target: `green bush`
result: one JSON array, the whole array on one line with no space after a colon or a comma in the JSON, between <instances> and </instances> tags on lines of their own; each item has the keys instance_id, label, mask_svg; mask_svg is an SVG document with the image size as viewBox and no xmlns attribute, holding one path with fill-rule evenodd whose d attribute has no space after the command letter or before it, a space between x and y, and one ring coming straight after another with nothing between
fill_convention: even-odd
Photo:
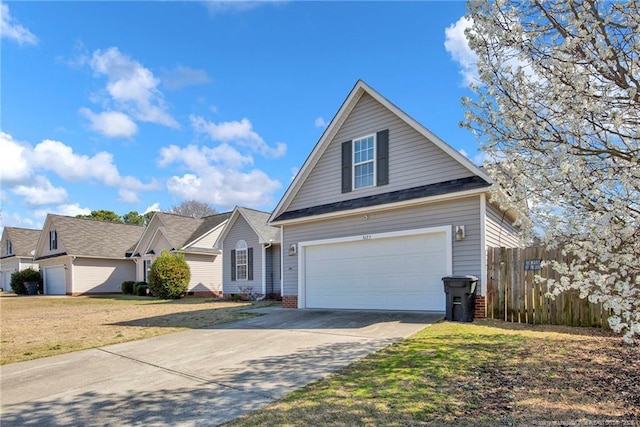
<instances>
[{"instance_id":1,"label":"green bush","mask_svg":"<svg viewBox=\"0 0 640 427\"><path fill-rule=\"evenodd\" d=\"M164 250L161 255L155 259L150 269L149 276L149 286L153 295L162 299L178 299L187 291L190 278L190 270L185 258L184 254L171 254Z\"/></svg>"},{"instance_id":2,"label":"green bush","mask_svg":"<svg viewBox=\"0 0 640 427\"><path fill-rule=\"evenodd\" d=\"M133 294L134 292L134 284L137 282L133 281L124 281L121 286L121 290L123 294Z\"/></svg>"},{"instance_id":3,"label":"green bush","mask_svg":"<svg viewBox=\"0 0 640 427\"><path fill-rule=\"evenodd\" d=\"M141 281L140 282L136 282L133 286L132 294L134 295L141 296L146 296L148 295L146 291L149 287L147 283L148 282Z\"/></svg>"},{"instance_id":4,"label":"green bush","mask_svg":"<svg viewBox=\"0 0 640 427\"><path fill-rule=\"evenodd\" d=\"M38 282L38 287L40 291L42 288L42 280L41 273L35 270L30 267L30 268L18 272L12 273L11 278L10 285L14 293L21 295L27 295L27 290L23 282L29 282L34 281Z\"/></svg>"}]
</instances>

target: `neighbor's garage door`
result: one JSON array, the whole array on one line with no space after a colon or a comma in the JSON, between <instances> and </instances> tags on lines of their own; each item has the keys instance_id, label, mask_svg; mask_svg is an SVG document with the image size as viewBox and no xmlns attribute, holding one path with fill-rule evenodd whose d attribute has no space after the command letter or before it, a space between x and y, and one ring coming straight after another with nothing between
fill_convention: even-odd
<instances>
[{"instance_id":1,"label":"neighbor's garage door","mask_svg":"<svg viewBox=\"0 0 640 427\"><path fill-rule=\"evenodd\" d=\"M445 296L441 278L451 273L447 263L447 235L443 232L398 237L365 239L336 243L305 246L304 271L305 303L308 308L378 309L395 310L422 310L445 311Z\"/></svg>"},{"instance_id":2,"label":"neighbor's garage door","mask_svg":"<svg viewBox=\"0 0 640 427\"><path fill-rule=\"evenodd\" d=\"M63 267L53 267L49 268L44 268L44 290L45 294L52 295L62 295L66 294L65 275L65 271Z\"/></svg>"}]
</instances>

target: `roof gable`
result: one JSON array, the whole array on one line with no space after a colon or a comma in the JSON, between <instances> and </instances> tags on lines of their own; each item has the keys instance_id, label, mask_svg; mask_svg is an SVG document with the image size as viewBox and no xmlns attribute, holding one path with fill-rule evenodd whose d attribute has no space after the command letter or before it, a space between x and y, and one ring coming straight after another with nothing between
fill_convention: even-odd
<instances>
[{"instance_id":1,"label":"roof gable","mask_svg":"<svg viewBox=\"0 0 640 427\"><path fill-rule=\"evenodd\" d=\"M36 248L36 258L41 255L48 241L50 231L55 230L58 238L66 254L72 256L103 258L124 258L130 255L144 230L143 226L100 221L92 219L80 218L49 214L46 220Z\"/></svg>"},{"instance_id":2,"label":"roof gable","mask_svg":"<svg viewBox=\"0 0 640 427\"><path fill-rule=\"evenodd\" d=\"M492 182L488 175L460 153L405 113L361 80L355 85L325 131L269 218L270 223L287 211L307 207L294 202L303 186L310 177L327 151L330 145L335 142L336 138L340 138L342 128L353 113L354 109L363 98L370 98L382 106L385 111L389 112L422 139L429 141L435 148L443 153L448 162L463 171L468 176L477 176L488 183ZM378 121L380 116L370 117L370 121ZM355 198L361 197L363 193L350 195ZM396 188L392 190L400 190Z\"/></svg>"},{"instance_id":3,"label":"roof gable","mask_svg":"<svg viewBox=\"0 0 640 427\"><path fill-rule=\"evenodd\" d=\"M217 214L201 218L197 218L164 212L156 212L140 239L135 248L135 255L146 253L161 235L167 240L173 249L180 250L190 247L197 246L198 241L214 230L228 219L231 213L227 213Z\"/></svg>"},{"instance_id":4,"label":"roof gable","mask_svg":"<svg viewBox=\"0 0 640 427\"><path fill-rule=\"evenodd\" d=\"M29 229L14 227L4 227L1 241L2 247L2 257L13 256L32 258L34 254L41 232L41 230ZM6 242L7 240L11 241L12 250L11 254L6 253Z\"/></svg>"},{"instance_id":5,"label":"roof gable","mask_svg":"<svg viewBox=\"0 0 640 427\"><path fill-rule=\"evenodd\" d=\"M253 231L258 237L259 243L263 244L280 242L280 228L271 226L267 222L271 213L236 206L222 232L216 241L215 247L219 247L221 242L225 239L229 232L233 227L240 216L247 222Z\"/></svg>"}]
</instances>

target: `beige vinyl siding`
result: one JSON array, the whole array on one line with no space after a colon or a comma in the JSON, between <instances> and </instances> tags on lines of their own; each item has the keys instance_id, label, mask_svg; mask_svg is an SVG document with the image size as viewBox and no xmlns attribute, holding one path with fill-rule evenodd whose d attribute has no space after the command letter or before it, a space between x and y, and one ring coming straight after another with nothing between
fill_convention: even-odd
<instances>
[{"instance_id":1,"label":"beige vinyl siding","mask_svg":"<svg viewBox=\"0 0 640 427\"><path fill-rule=\"evenodd\" d=\"M163 234L159 233L156 237L156 238L151 248L155 254L155 256L157 256L161 255L162 251L165 250L170 251L168 250L174 249L171 244L166 238Z\"/></svg>"},{"instance_id":2,"label":"beige vinyl siding","mask_svg":"<svg viewBox=\"0 0 640 427\"><path fill-rule=\"evenodd\" d=\"M220 225L219 227L207 235L202 238L203 239L198 240L191 245L191 247L205 248L209 248L209 249L213 248L216 241L218 237L222 231L224 227ZM187 245L192 242L186 242Z\"/></svg>"},{"instance_id":3,"label":"beige vinyl siding","mask_svg":"<svg viewBox=\"0 0 640 427\"><path fill-rule=\"evenodd\" d=\"M480 209L480 196L470 196L470 197L410 207L381 211L372 210L355 215L295 225L284 226L284 248L289 248L292 243L343 237L363 235L441 226L465 225L466 239L457 242L453 236L453 274L469 274L481 277L481 265L484 252L481 242ZM286 250L283 258L284 268L284 295L297 295L298 285L298 255L290 256Z\"/></svg>"},{"instance_id":4,"label":"beige vinyl siding","mask_svg":"<svg viewBox=\"0 0 640 427\"><path fill-rule=\"evenodd\" d=\"M73 262L73 267L66 271L72 270L73 274L73 293L91 294L98 293L121 293L121 285L123 281L135 280L135 263L131 260L119 260L82 258L78 257Z\"/></svg>"},{"instance_id":5,"label":"beige vinyl siding","mask_svg":"<svg viewBox=\"0 0 640 427\"><path fill-rule=\"evenodd\" d=\"M240 293L240 287L244 287L253 286L253 292L262 292L262 246L259 242L259 238L244 218L240 214L223 241L223 292L226 294L235 294ZM231 251L235 249L236 245L239 240L246 241L248 248L253 248L253 280L231 281Z\"/></svg>"},{"instance_id":6,"label":"beige vinyl siding","mask_svg":"<svg viewBox=\"0 0 640 427\"><path fill-rule=\"evenodd\" d=\"M518 235L518 230L514 227L509 219L505 217L499 209L490 203L487 203L486 216L486 245L489 247L518 247L522 245Z\"/></svg>"},{"instance_id":7,"label":"beige vinyl siding","mask_svg":"<svg viewBox=\"0 0 640 427\"><path fill-rule=\"evenodd\" d=\"M50 231L56 228L51 228L43 231L43 236L40 237L44 240L43 248L42 252L37 254L38 257L44 257L53 255L57 254L61 254L66 252L64 245L62 241L63 236L59 233L57 235L57 249L51 250L50 247Z\"/></svg>"},{"instance_id":8,"label":"beige vinyl siding","mask_svg":"<svg viewBox=\"0 0 640 427\"><path fill-rule=\"evenodd\" d=\"M293 210L419 186L472 176L471 172L403 121L368 94L364 94L354 108L307 178L287 210ZM348 193L341 193L341 144L346 141L373 134L384 129L389 129L389 185L361 188Z\"/></svg>"},{"instance_id":9,"label":"beige vinyl siding","mask_svg":"<svg viewBox=\"0 0 640 427\"><path fill-rule=\"evenodd\" d=\"M187 254L186 259L190 269L191 274L191 278L187 292L222 292L222 274L221 257L217 256L213 257L209 255Z\"/></svg>"},{"instance_id":10,"label":"beige vinyl siding","mask_svg":"<svg viewBox=\"0 0 640 427\"><path fill-rule=\"evenodd\" d=\"M281 269L280 264L281 252L281 248L279 244L274 244L266 250L266 267L265 271L266 277L266 294L280 294L281 289L280 284Z\"/></svg>"}]
</instances>

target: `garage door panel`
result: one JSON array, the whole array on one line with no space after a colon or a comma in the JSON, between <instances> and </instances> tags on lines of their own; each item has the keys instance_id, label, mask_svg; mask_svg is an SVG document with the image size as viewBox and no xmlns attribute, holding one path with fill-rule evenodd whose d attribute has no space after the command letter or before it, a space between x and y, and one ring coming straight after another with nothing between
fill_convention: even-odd
<instances>
[{"instance_id":1,"label":"garage door panel","mask_svg":"<svg viewBox=\"0 0 640 427\"><path fill-rule=\"evenodd\" d=\"M425 234L379 239L364 240L309 246L305 248L305 305L311 308L337 308L415 310L444 310L444 294L441 278L447 274L446 233Z\"/></svg>"},{"instance_id":2,"label":"garage door panel","mask_svg":"<svg viewBox=\"0 0 640 427\"><path fill-rule=\"evenodd\" d=\"M66 275L64 267L52 267L44 269L44 290L45 294L52 295L62 295L66 294Z\"/></svg>"}]
</instances>

